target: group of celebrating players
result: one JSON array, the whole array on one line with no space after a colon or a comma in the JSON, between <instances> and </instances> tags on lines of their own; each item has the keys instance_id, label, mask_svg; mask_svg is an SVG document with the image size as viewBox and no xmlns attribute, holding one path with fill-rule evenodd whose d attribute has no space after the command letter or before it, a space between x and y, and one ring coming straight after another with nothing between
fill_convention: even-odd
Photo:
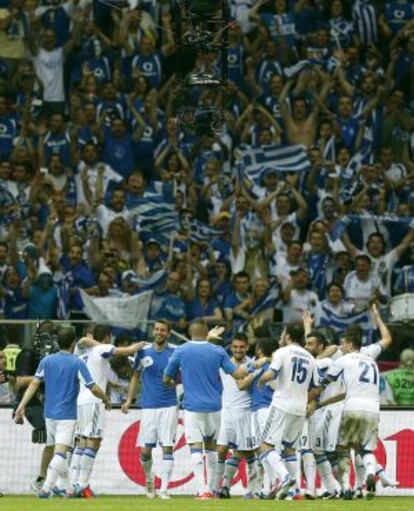
<instances>
[{"instance_id":1,"label":"group of celebrating players","mask_svg":"<svg viewBox=\"0 0 414 511\"><path fill-rule=\"evenodd\" d=\"M122 348L111 345L110 327L97 325L92 335L77 340L72 327L62 326L58 332L59 352L42 359L32 382L26 391L15 413L17 421L23 418L26 406L41 384L45 384L45 414L48 445L54 445L54 454L38 496L44 499L54 495L94 497L89 481L104 432L104 408L110 406L106 393L109 357L135 355L133 373L126 402L121 407L125 414L134 403L138 382L141 381L141 423L138 441L142 466L146 477L146 497L155 498L152 449L161 445L163 455L160 470L161 487L157 494L160 499L170 499L168 488L173 469L179 402L184 410L185 437L190 449L196 497L202 499L229 498L232 481L243 458L246 462L248 478L247 498L316 499L316 476L319 472L322 489L320 496L327 500L341 496L346 499L375 496L377 475L384 487L396 485L377 462L373 452L377 446L380 401L378 368L375 359L393 342L375 304L370 311L381 334L381 341L366 347L362 347L362 332L358 326L351 326L343 335L340 346L329 345L322 331L314 328L311 314L305 314L302 322L291 322L286 325L277 342L270 338L258 340L254 359L247 356L249 345L245 334L236 334L230 347L232 357L218 343L223 328L217 327L210 331L203 320L194 321L190 327L191 340L178 347L169 344L170 324L160 319L154 323L153 344L140 342ZM351 456L352 452L356 479L353 490L350 483ZM303 495L299 488L301 471L307 484Z\"/></svg>"}]
</instances>

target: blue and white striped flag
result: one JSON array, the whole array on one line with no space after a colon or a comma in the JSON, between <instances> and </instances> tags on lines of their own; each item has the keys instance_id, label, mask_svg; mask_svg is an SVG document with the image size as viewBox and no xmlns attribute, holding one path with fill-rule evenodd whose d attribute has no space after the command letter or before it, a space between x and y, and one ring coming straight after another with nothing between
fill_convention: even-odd
<instances>
[{"instance_id":1,"label":"blue and white striped flag","mask_svg":"<svg viewBox=\"0 0 414 511\"><path fill-rule=\"evenodd\" d=\"M336 136L332 135L325 145L323 153L323 157L324 161L329 162L335 162L336 160L336 152L335 137Z\"/></svg>"},{"instance_id":2,"label":"blue and white striped flag","mask_svg":"<svg viewBox=\"0 0 414 511\"><path fill-rule=\"evenodd\" d=\"M378 28L377 17L374 5L368 0L356 0L353 9L352 14L355 31L359 40L363 45L367 45L369 43L376 43L378 40Z\"/></svg>"},{"instance_id":3,"label":"blue and white striped flag","mask_svg":"<svg viewBox=\"0 0 414 511\"><path fill-rule=\"evenodd\" d=\"M70 312L70 288L73 283L73 276L71 271L67 272L57 284L58 301L57 314L58 319L68 319Z\"/></svg>"},{"instance_id":4,"label":"blue and white striped flag","mask_svg":"<svg viewBox=\"0 0 414 511\"><path fill-rule=\"evenodd\" d=\"M175 231L179 230L180 224L179 217L174 204L166 203L162 197L155 195L149 199L147 198L142 199L135 207L130 210L130 215L133 219L133 224L134 230L143 235L143 238L155 237L163 246L168 246L170 235Z\"/></svg>"},{"instance_id":5,"label":"blue and white striped flag","mask_svg":"<svg viewBox=\"0 0 414 511\"><path fill-rule=\"evenodd\" d=\"M137 284L139 288L140 292L143 291L160 289L165 285L168 273L166 269L162 269L152 274L149 278L134 277L131 281Z\"/></svg>"},{"instance_id":6,"label":"blue and white striped flag","mask_svg":"<svg viewBox=\"0 0 414 511\"><path fill-rule=\"evenodd\" d=\"M280 296L280 289L279 284L274 280L269 286L266 292L260 300L259 300L249 313L254 316L268 309L275 308L279 300ZM244 330L248 323L247 320L240 323L238 330L240 331Z\"/></svg>"},{"instance_id":7,"label":"blue and white striped flag","mask_svg":"<svg viewBox=\"0 0 414 511\"><path fill-rule=\"evenodd\" d=\"M344 216L335 221L333 225L332 225L328 234L329 237L332 242L334 242L342 237L342 236L346 230L348 225L350 224L351 220L348 216Z\"/></svg>"},{"instance_id":8,"label":"blue and white striped flag","mask_svg":"<svg viewBox=\"0 0 414 511\"><path fill-rule=\"evenodd\" d=\"M329 327L333 328L339 335L345 332L349 326L357 324L362 328L363 334L363 344L366 345L372 344L374 340L374 335L375 331L370 314L368 311L348 315L347 317L343 317L339 316L324 306L322 305L319 319L318 326Z\"/></svg>"},{"instance_id":9,"label":"blue and white striped flag","mask_svg":"<svg viewBox=\"0 0 414 511\"><path fill-rule=\"evenodd\" d=\"M273 144L259 148L248 147L240 151L240 161L242 165L241 169L244 176L247 176L253 183L260 184L263 173L267 170L271 169L280 172L303 172L310 169L310 162L304 145L281 146Z\"/></svg>"},{"instance_id":10,"label":"blue and white striped flag","mask_svg":"<svg viewBox=\"0 0 414 511\"><path fill-rule=\"evenodd\" d=\"M196 219L191 222L190 229L190 240L195 241L204 241L209 242L212 238L220 236L222 234L222 230L213 226L204 223Z\"/></svg>"}]
</instances>

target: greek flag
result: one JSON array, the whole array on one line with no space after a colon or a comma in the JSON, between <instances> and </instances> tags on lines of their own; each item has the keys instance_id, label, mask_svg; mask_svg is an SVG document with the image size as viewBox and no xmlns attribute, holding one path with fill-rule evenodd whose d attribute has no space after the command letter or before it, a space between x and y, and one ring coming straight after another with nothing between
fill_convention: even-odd
<instances>
[{"instance_id":1,"label":"greek flag","mask_svg":"<svg viewBox=\"0 0 414 511\"><path fill-rule=\"evenodd\" d=\"M248 147L240 151L240 161L241 165L240 170L244 176L254 183L259 185L263 174L267 170L274 170L278 172L303 172L310 169L310 164L305 146L303 145L281 146L273 144L259 148Z\"/></svg>"},{"instance_id":2,"label":"greek flag","mask_svg":"<svg viewBox=\"0 0 414 511\"><path fill-rule=\"evenodd\" d=\"M58 302L57 315L58 319L68 319L70 312L70 288L73 283L73 276L71 270L65 274L59 282L57 282Z\"/></svg>"},{"instance_id":3,"label":"greek flag","mask_svg":"<svg viewBox=\"0 0 414 511\"><path fill-rule=\"evenodd\" d=\"M360 41L363 45L367 45L369 43L376 43L378 40L378 31L377 18L374 6L367 0L356 0L352 13L355 31Z\"/></svg>"},{"instance_id":4,"label":"greek flag","mask_svg":"<svg viewBox=\"0 0 414 511\"><path fill-rule=\"evenodd\" d=\"M222 230L204 223L198 220L192 220L190 227L190 240L195 241L203 241L208 242L213 238L222 235Z\"/></svg>"},{"instance_id":5,"label":"greek flag","mask_svg":"<svg viewBox=\"0 0 414 511\"><path fill-rule=\"evenodd\" d=\"M134 230L143 235L143 239L154 237L163 245L168 246L171 233L178 230L180 225L179 216L175 208L174 204L166 203L162 197L154 195L151 199L145 198L140 200L136 206L130 210L130 215L133 220L133 224Z\"/></svg>"},{"instance_id":6,"label":"greek flag","mask_svg":"<svg viewBox=\"0 0 414 511\"><path fill-rule=\"evenodd\" d=\"M284 75L289 79L299 74L310 64L309 60L304 59L306 60L301 60L295 64L289 67L285 67L283 71Z\"/></svg>"},{"instance_id":7,"label":"greek flag","mask_svg":"<svg viewBox=\"0 0 414 511\"><path fill-rule=\"evenodd\" d=\"M279 284L275 281L269 285L269 287L266 292L263 296L255 305L249 313L254 316L268 309L275 308L279 300L280 295L280 291ZM243 321L240 325L238 330L241 331L248 325L248 321Z\"/></svg>"},{"instance_id":8,"label":"greek flag","mask_svg":"<svg viewBox=\"0 0 414 511\"><path fill-rule=\"evenodd\" d=\"M346 230L348 225L349 225L351 220L348 216L343 216L345 217L340 218L332 225L328 235L331 241L334 242L342 237L342 236Z\"/></svg>"},{"instance_id":9,"label":"greek flag","mask_svg":"<svg viewBox=\"0 0 414 511\"><path fill-rule=\"evenodd\" d=\"M357 324L362 328L363 334L363 344L366 345L372 344L374 340L374 327L371 318L370 313L366 311L359 313L351 314L346 317L341 317L336 314L323 305L322 305L319 319L318 326L329 327L333 328L339 335L345 332L349 326Z\"/></svg>"},{"instance_id":10,"label":"greek flag","mask_svg":"<svg viewBox=\"0 0 414 511\"><path fill-rule=\"evenodd\" d=\"M167 269L162 269L149 276L151 277L145 278L135 277L131 280L138 285L140 291L155 290L164 287L166 281L167 275Z\"/></svg>"},{"instance_id":11,"label":"greek flag","mask_svg":"<svg viewBox=\"0 0 414 511\"><path fill-rule=\"evenodd\" d=\"M336 136L332 135L325 145L323 153L323 159L328 162L335 162L336 158L336 154L335 137Z\"/></svg>"}]
</instances>

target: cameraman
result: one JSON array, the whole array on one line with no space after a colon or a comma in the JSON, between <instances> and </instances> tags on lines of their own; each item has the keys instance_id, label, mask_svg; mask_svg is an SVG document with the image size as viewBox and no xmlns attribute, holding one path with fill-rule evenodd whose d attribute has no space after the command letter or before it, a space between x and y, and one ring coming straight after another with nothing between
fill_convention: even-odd
<instances>
[{"instance_id":1,"label":"cameraman","mask_svg":"<svg viewBox=\"0 0 414 511\"><path fill-rule=\"evenodd\" d=\"M32 348L23 349L19 354L16 360L16 385L18 393L18 401L20 401L26 389L31 383L39 363L43 357L54 351L53 340L55 336L55 328L52 322L44 322L39 325L36 333L33 339L33 344ZM43 389L41 388L30 401L27 406L26 415L28 422L33 426L32 439L32 443L44 444L46 440L46 427L43 412ZM37 493L45 480L48 466L53 454L53 446L49 447L45 446L42 454L40 468L37 479L31 484L31 488Z\"/></svg>"}]
</instances>

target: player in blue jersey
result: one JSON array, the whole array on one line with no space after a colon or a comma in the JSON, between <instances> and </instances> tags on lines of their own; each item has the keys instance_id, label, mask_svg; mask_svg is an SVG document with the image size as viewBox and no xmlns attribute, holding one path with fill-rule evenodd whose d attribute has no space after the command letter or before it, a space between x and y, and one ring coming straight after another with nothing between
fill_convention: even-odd
<instances>
[{"instance_id":1,"label":"player in blue jersey","mask_svg":"<svg viewBox=\"0 0 414 511\"><path fill-rule=\"evenodd\" d=\"M15 422L20 422L24 418L26 405L37 391L43 381L45 386L45 396L44 413L46 425L47 437L46 442L48 446L54 446L54 455L48 467L46 479L38 495L41 498L48 498L58 478L67 486L68 472L68 465L66 457L66 453L72 445L74 432L77 416L77 400L81 381L88 387L93 394L100 399L109 407L110 403L108 398L102 389L94 382L86 365L83 361L73 355L73 351L75 346L76 336L74 328L65 326L58 330L58 343L60 348L59 352L42 359L37 369L35 376L26 391L15 413Z\"/></svg>"},{"instance_id":2,"label":"player in blue jersey","mask_svg":"<svg viewBox=\"0 0 414 511\"><path fill-rule=\"evenodd\" d=\"M164 380L167 385L174 385L179 369L181 374L184 391L183 405L185 412L185 431L187 441L190 447L193 470L198 491L198 497L202 499L213 498L213 493L217 480L217 471L218 459L216 442L220 427L220 413L222 405L222 392L223 388L220 373L220 369L237 379L246 375L247 371L246 367L242 365L236 368L223 348L208 342L208 332L207 323L203 320L195 320L190 327L191 341L176 349L164 372ZM207 484L204 477L203 444L206 453L207 463ZM223 330L220 326L209 333L212 338Z\"/></svg>"},{"instance_id":3,"label":"player in blue jersey","mask_svg":"<svg viewBox=\"0 0 414 511\"><path fill-rule=\"evenodd\" d=\"M123 413L128 413L128 409L134 403L139 379L141 377L141 396L140 405L142 409L140 430L138 440L138 444L141 449L141 461L146 477L146 495L149 499L155 497L152 467L152 450L158 443L162 446L163 458L161 465L161 485L159 497L163 499L169 499L168 487L173 467L173 448L175 444L178 414L176 390L165 385L163 381L163 373L171 357L175 351L175 347L168 344L168 338L170 334L170 325L166 320L158 319L154 325L154 342L137 353L134 364L134 371L129 388L128 397L122 408Z\"/></svg>"},{"instance_id":4,"label":"player in blue jersey","mask_svg":"<svg viewBox=\"0 0 414 511\"><path fill-rule=\"evenodd\" d=\"M259 341L256 346L256 360L259 361L265 358L269 359L258 369L254 366L249 367L249 375L242 380L238 381L239 390L250 390L251 396L252 428L255 441L255 450L259 447L261 438L266 422L274 391L273 386L268 384L259 388L258 383L261 377L269 368L272 354L277 348L277 343L272 339L264 338ZM263 488L265 494L270 493L270 480L263 481L263 470L260 463L257 471L256 490L252 496L255 498L261 497Z\"/></svg>"}]
</instances>

